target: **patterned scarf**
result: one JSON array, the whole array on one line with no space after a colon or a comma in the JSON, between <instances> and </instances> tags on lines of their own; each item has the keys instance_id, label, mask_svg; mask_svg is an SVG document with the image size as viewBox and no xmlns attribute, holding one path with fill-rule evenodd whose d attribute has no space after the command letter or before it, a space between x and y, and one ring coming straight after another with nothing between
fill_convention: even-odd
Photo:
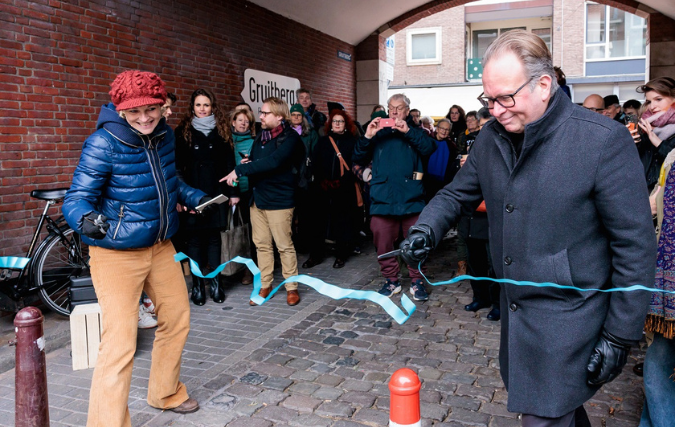
<instances>
[{"instance_id":1,"label":"patterned scarf","mask_svg":"<svg viewBox=\"0 0 675 427\"><path fill-rule=\"evenodd\" d=\"M658 244L658 253L657 258L655 288L670 291L675 291L675 168L671 168L667 178L664 190L663 211L663 217L660 236ZM662 334L667 339L675 339L675 294L667 294L659 292L653 292L651 298L648 314L644 330Z\"/></svg>"},{"instance_id":2,"label":"patterned scarf","mask_svg":"<svg viewBox=\"0 0 675 427\"><path fill-rule=\"evenodd\" d=\"M264 145L269 141L279 136L280 134L283 130L285 126L285 121L282 121L278 126L271 130L263 130L261 134L261 140L263 145Z\"/></svg>"},{"instance_id":3,"label":"patterned scarf","mask_svg":"<svg viewBox=\"0 0 675 427\"><path fill-rule=\"evenodd\" d=\"M641 117L646 121L650 123L654 130L654 132L661 140L665 140L671 137L675 132L675 107L671 106L667 111L662 111L658 113L653 113L649 110L646 110Z\"/></svg>"}]
</instances>

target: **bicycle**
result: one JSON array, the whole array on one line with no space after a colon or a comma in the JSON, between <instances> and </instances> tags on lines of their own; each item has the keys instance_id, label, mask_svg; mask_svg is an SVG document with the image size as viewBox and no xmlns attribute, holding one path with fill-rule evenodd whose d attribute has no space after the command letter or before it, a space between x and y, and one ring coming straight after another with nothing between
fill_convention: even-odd
<instances>
[{"instance_id":1,"label":"bicycle","mask_svg":"<svg viewBox=\"0 0 675 427\"><path fill-rule=\"evenodd\" d=\"M47 214L51 206L63 201L67 188L44 190L33 190L30 197L46 202L25 257L0 257L0 310L18 312L24 306L37 302L36 293L43 303L60 315L69 316L71 310L70 301L70 278L89 274L89 252L88 247L66 222L62 215L55 220ZM38 243L45 222L48 235Z\"/></svg>"}]
</instances>

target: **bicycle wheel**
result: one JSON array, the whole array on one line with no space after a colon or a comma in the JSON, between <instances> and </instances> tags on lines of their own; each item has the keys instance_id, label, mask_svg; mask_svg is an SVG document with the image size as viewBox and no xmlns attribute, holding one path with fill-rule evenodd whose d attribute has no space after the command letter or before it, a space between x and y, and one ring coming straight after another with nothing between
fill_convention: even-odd
<instances>
[{"instance_id":1,"label":"bicycle wheel","mask_svg":"<svg viewBox=\"0 0 675 427\"><path fill-rule=\"evenodd\" d=\"M50 308L61 315L70 316L70 277L82 275L83 270L88 269L89 253L88 246L82 242L80 235L69 228L62 229L63 237L55 234L49 235L41 249L36 256L33 268L33 279L35 284L39 289L40 299Z\"/></svg>"}]
</instances>

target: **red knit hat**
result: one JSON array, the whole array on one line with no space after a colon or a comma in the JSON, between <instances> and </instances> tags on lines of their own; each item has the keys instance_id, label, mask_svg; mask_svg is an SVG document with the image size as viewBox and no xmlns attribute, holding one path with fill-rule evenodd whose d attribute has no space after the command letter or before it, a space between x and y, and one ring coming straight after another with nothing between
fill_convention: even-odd
<instances>
[{"instance_id":1,"label":"red knit hat","mask_svg":"<svg viewBox=\"0 0 675 427\"><path fill-rule=\"evenodd\" d=\"M109 93L117 111L148 105L163 104L166 102L167 95L164 82L154 73L137 70L129 70L119 74L111 84L111 89Z\"/></svg>"}]
</instances>

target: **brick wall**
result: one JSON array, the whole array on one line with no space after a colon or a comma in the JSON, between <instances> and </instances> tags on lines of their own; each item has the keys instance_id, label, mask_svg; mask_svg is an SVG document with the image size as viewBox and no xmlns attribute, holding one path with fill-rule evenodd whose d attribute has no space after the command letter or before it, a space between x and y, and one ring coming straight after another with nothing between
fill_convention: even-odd
<instances>
[{"instance_id":1,"label":"brick wall","mask_svg":"<svg viewBox=\"0 0 675 427\"><path fill-rule=\"evenodd\" d=\"M567 0L563 2L562 0L554 0L553 27L553 59L554 65L561 66L567 77L579 77L584 75L584 46L585 2L582 0Z\"/></svg>"},{"instance_id":2,"label":"brick wall","mask_svg":"<svg viewBox=\"0 0 675 427\"><path fill-rule=\"evenodd\" d=\"M395 38L395 61L393 85L429 83L448 83L464 81L465 69L465 38L464 5L444 10L419 20L408 27L396 33ZM407 58L407 31L412 28L442 27L441 37L442 41L441 64L407 66Z\"/></svg>"},{"instance_id":3,"label":"brick wall","mask_svg":"<svg viewBox=\"0 0 675 427\"><path fill-rule=\"evenodd\" d=\"M297 78L313 92L313 100L325 111L325 101L341 101L351 114L355 114L355 61L349 62L337 57L337 49L354 54L354 47L247 2L231 0L217 2L106 0L38 0L0 0L0 255L20 255L26 248L42 204L29 198L28 193L38 187L68 187L84 140L94 129L100 106L109 100L109 84L118 73L126 69L137 68L158 73L179 98L175 113L185 113L191 92L200 87L212 88L224 107L230 108L240 101L244 70L250 68ZM169 122L174 127L179 121L175 115Z\"/></svg>"}]
</instances>

